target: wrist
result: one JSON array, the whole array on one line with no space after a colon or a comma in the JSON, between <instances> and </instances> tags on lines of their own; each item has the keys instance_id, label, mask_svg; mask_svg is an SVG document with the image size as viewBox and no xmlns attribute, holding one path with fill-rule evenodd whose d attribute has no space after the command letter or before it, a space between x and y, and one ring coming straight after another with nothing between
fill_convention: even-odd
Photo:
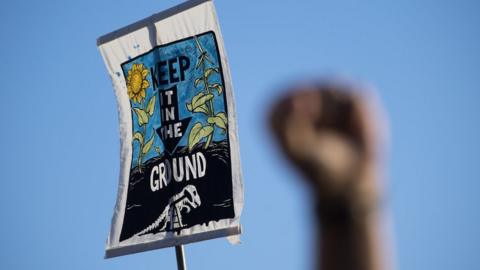
<instances>
[{"instance_id":1,"label":"wrist","mask_svg":"<svg viewBox=\"0 0 480 270\"><path fill-rule=\"evenodd\" d=\"M380 210L380 203L377 201L366 202L342 200L337 200L333 201L325 200L321 201L317 200L315 207L315 213L321 227L325 229L328 228L344 228L368 223L376 218Z\"/></svg>"},{"instance_id":2,"label":"wrist","mask_svg":"<svg viewBox=\"0 0 480 270\"><path fill-rule=\"evenodd\" d=\"M374 166L364 166L361 174L351 180L341 189L333 190L320 189L320 186L315 189L315 209L316 215L319 220L322 227L343 226L362 223L374 219L380 211L381 205L381 194L376 171Z\"/></svg>"}]
</instances>

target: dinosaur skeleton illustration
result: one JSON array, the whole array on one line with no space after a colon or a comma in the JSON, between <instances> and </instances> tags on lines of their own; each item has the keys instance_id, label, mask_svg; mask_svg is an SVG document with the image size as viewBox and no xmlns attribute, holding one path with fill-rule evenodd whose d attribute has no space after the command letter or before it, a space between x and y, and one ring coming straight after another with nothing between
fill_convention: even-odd
<instances>
[{"instance_id":1,"label":"dinosaur skeleton illustration","mask_svg":"<svg viewBox=\"0 0 480 270\"><path fill-rule=\"evenodd\" d=\"M197 208L201 205L201 201L195 186L191 185L188 185L180 192L171 197L167 205L160 215L153 223L143 230L134 236L140 236L151 233L156 233L168 230L170 231L184 227L188 224L183 224L182 217L182 211L185 211L185 213L189 213L193 209Z\"/></svg>"}]
</instances>

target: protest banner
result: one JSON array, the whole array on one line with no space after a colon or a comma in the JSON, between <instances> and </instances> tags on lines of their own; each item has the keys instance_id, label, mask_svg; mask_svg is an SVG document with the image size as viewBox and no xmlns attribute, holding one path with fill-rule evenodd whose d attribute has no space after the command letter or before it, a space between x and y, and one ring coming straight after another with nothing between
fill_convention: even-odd
<instances>
[{"instance_id":1,"label":"protest banner","mask_svg":"<svg viewBox=\"0 0 480 270\"><path fill-rule=\"evenodd\" d=\"M117 101L120 131L120 170L117 200L106 248L106 258L221 237L240 235L240 216L243 205L243 189L232 84L225 50L213 3L209 0L189 1L98 38L97 43L112 81Z\"/></svg>"}]
</instances>

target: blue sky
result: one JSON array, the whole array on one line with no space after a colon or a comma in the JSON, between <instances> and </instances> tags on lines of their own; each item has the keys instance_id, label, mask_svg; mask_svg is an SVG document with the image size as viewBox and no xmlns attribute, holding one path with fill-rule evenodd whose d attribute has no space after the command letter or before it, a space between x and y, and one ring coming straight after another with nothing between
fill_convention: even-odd
<instances>
[{"instance_id":1,"label":"blue sky","mask_svg":"<svg viewBox=\"0 0 480 270\"><path fill-rule=\"evenodd\" d=\"M242 221L244 228L241 245L231 247L223 238L185 246L190 269L309 269L312 250L311 223L305 190L297 185L297 176L278 155L265 128L266 108L279 93L279 88L293 79L323 75L344 76L376 86L388 114L391 134L388 163L388 195L386 203L392 211L398 269L478 269L480 234L479 190L480 110L478 105L480 78L480 5L475 1L280 1L247 2L218 0L216 6L228 54L235 89L246 200ZM113 90L95 41L101 35L176 4L181 1L87 1L3 1L0 5L0 25L2 60L0 67L0 118L3 125L0 143L1 182L0 203L2 239L0 269L175 269L174 249L165 249L103 261L103 251L115 202L119 165L118 118Z\"/></svg>"}]
</instances>

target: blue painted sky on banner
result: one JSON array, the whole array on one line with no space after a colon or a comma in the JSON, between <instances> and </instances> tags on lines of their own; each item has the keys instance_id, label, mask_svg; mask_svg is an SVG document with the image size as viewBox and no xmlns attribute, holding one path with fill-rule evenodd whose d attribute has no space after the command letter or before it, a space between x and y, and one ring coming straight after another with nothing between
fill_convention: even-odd
<instances>
[{"instance_id":1,"label":"blue painted sky on banner","mask_svg":"<svg viewBox=\"0 0 480 270\"><path fill-rule=\"evenodd\" d=\"M193 113L188 110L187 105L192 103L194 97L201 94L205 87L203 80L204 73L208 69L222 70L219 61L219 57L215 34L211 31L197 37L199 43L197 44L194 38L190 38L177 42L160 46L146 53L133 58L122 65L123 73L126 79L133 65L142 64L145 69L149 72L145 79L149 81L149 86L145 89L146 95L145 99L140 103L129 101L133 108L146 109L152 97L156 96L154 110L149 122L142 126L138 124L138 118L132 110L133 129L133 133L140 132L145 128L145 141L153 136L153 141L152 151L147 152L142 162L145 162L151 158L159 156L164 153L164 147L159 136L156 135L156 131L161 125L160 115L165 112L160 112L160 97L156 91L163 91L175 86L177 87L179 119L183 119L187 117L191 117L188 127L178 143L178 146L188 146L188 135L195 123L200 123L204 126L207 125L208 116L204 113L200 113L195 110ZM212 102L214 111L213 114L226 113L224 101L224 91L219 91L214 88L209 88L209 93L213 94ZM158 86L154 86L152 74L156 64L161 61L165 61L165 75L161 79L166 81L163 84L158 81ZM224 89L222 77L219 72L213 72L208 76L207 85L211 86L217 84ZM213 141L216 142L226 139L227 133L222 129L216 128L213 132ZM132 168L136 166L138 161L138 154L141 148L137 140L133 145ZM189 72L184 72L180 71L180 61L184 65L183 61L176 58L180 56L189 58L188 67ZM207 53L209 59L199 64L200 54L198 46L201 46L201 49ZM172 65L173 69L171 75L167 69L167 60L175 59ZM174 83L170 82L170 75L178 79ZM200 79L203 81L195 85L196 79Z\"/></svg>"}]
</instances>

